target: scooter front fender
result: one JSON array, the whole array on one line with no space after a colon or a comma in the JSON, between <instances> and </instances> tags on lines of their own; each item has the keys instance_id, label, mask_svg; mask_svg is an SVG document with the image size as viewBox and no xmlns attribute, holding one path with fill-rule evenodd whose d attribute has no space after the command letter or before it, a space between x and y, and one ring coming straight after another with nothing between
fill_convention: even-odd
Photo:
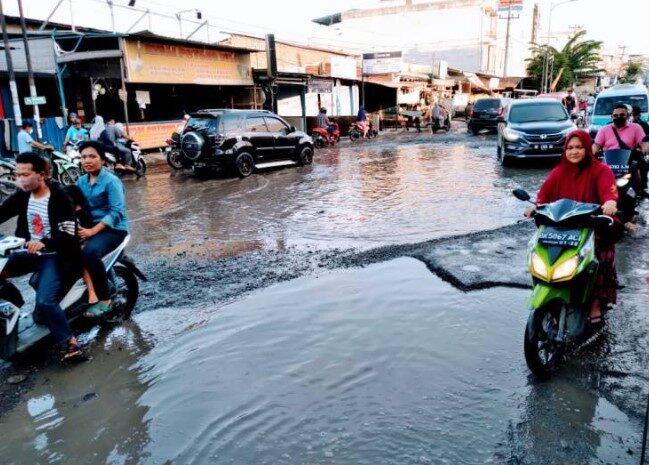
<instances>
[{"instance_id":1,"label":"scooter front fender","mask_svg":"<svg viewBox=\"0 0 649 465\"><path fill-rule=\"evenodd\" d=\"M567 287L559 287L551 286L545 283L539 282L534 286L529 306L533 311L543 307L550 302L556 300L560 300L566 304L570 304L570 289Z\"/></svg>"}]
</instances>

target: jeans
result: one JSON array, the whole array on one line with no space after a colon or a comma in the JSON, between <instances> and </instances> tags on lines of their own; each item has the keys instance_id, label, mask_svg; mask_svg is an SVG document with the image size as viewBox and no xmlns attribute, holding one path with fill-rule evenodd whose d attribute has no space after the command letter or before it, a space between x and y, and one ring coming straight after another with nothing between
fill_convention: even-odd
<instances>
[{"instance_id":1,"label":"jeans","mask_svg":"<svg viewBox=\"0 0 649 465\"><path fill-rule=\"evenodd\" d=\"M110 299L110 292L106 270L102 258L109 253L118 247L127 235L126 231L110 229L105 230L87 240L82 250L83 258L83 265L88 271L92 280L97 296L100 301L105 301Z\"/></svg>"},{"instance_id":2,"label":"jeans","mask_svg":"<svg viewBox=\"0 0 649 465\"><path fill-rule=\"evenodd\" d=\"M61 271L54 254L42 255L24 253L11 256L5 268L10 276L20 276L34 272L39 273L37 282L35 286L36 292L36 300L34 316L49 329L57 344L67 342L72 335L71 329L66 316L59 304L61 298L62 282Z\"/></svg>"},{"instance_id":3,"label":"jeans","mask_svg":"<svg viewBox=\"0 0 649 465\"><path fill-rule=\"evenodd\" d=\"M122 163L128 166L132 166L133 160L132 151L122 144L118 142L117 144L116 142L116 147L119 152L121 156L119 158L121 159Z\"/></svg>"}]
</instances>

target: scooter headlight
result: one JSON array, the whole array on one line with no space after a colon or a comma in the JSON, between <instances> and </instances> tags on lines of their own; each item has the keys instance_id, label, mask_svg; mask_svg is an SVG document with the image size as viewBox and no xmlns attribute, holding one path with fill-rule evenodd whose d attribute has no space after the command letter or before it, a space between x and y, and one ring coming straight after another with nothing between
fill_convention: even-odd
<instances>
[{"instance_id":1,"label":"scooter headlight","mask_svg":"<svg viewBox=\"0 0 649 465\"><path fill-rule=\"evenodd\" d=\"M531 266L533 274L535 274L539 277L544 278L542 279L547 279L548 275L548 269L542 258L534 251L531 258Z\"/></svg>"},{"instance_id":2,"label":"scooter headlight","mask_svg":"<svg viewBox=\"0 0 649 465\"><path fill-rule=\"evenodd\" d=\"M577 256L573 256L556 267L553 272L552 279L555 280L559 280L571 277L575 272L579 264L579 259Z\"/></svg>"},{"instance_id":3,"label":"scooter headlight","mask_svg":"<svg viewBox=\"0 0 649 465\"><path fill-rule=\"evenodd\" d=\"M620 178L616 180L616 184L618 188L619 186L620 188L625 186L629 183L631 178L631 174L626 174Z\"/></svg>"}]
</instances>

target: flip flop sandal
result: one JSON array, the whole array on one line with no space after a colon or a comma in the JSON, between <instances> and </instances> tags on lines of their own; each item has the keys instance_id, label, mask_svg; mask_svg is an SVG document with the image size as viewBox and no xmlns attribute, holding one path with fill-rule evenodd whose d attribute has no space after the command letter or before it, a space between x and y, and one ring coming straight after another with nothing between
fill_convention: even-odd
<instances>
[{"instance_id":1,"label":"flip flop sandal","mask_svg":"<svg viewBox=\"0 0 649 465\"><path fill-rule=\"evenodd\" d=\"M599 315L593 316L589 316L587 322L588 320L589 325L593 327L598 327L602 326L604 322L603 317L603 313Z\"/></svg>"},{"instance_id":2,"label":"flip flop sandal","mask_svg":"<svg viewBox=\"0 0 649 465\"><path fill-rule=\"evenodd\" d=\"M75 343L68 343L67 348L62 355L61 362L73 362L85 360L83 353L80 346Z\"/></svg>"},{"instance_id":3,"label":"flip flop sandal","mask_svg":"<svg viewBox=\"0 0 649 465\"><path fill-rule=\"evenodd\" d=\"M91 304L88 308L84 313L84 317L89 318L98 318L109 312L111 309L111 305L108 305L102 302L96 302L98 303Z\"/></svg>"}]
</instances>

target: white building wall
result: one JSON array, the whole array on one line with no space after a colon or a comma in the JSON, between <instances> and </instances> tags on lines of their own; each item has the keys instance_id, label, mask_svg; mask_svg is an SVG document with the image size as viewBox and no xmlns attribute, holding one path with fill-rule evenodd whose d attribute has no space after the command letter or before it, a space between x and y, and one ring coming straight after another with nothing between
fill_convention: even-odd
<instances>
[{"instance_id":1,"label":"white building wall","mask_svg":"<svg viewBox=\"0 0 649 465\"><path fill-rule=\"evenodd\" d=\"M407 12L405 7L393 14L382 14L354 17L353 12L348 15L344 13L342 22L336 26L342 36L355 37L366 35L365 43L380 35L380 40L367 52L400 50L404 52L405 61L418 64L430 64L434 61L446 60L450 67L473 72L477 71L496 72L498 43L489 37L490 30L494 39L497 31L497 19L490 20L487 12L489 8L495 10L496 0L470 1L459 0L455 8L438 8ZM492 43L491 53L487 48ZM491 55L491 64L487 56Z\"/></svg>"}]
</instances>

